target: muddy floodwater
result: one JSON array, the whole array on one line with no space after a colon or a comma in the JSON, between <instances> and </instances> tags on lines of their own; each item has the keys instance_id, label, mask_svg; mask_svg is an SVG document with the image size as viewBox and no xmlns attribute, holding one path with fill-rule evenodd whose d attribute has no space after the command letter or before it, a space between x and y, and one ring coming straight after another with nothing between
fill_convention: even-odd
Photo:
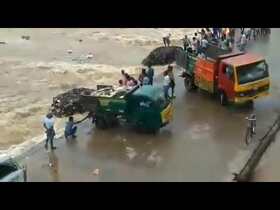
<instances>
[{"instance_id":1,"label":"muddy floodwater","mask_svg":"<svg viewBox=\"0 0 280 210\"><path fill-rule=\"evenodd\" d=\"M174 102L175 111L173 122L166 126L155 136L138 133L126 127L121 127L108 130L98 130L88 122L79 125L78 138L67 143L62 137L55 141L58 148L55 152L47 153L41 146L29 153L25 160L28 166L28 181L232 181L231 173L239 171L247 159L254 146L245 147L244 138L246 123L245 117L254 112L257 117L257 138L262 136L280 111L279 66L280 30L274 28L269 41L257 41L249 50L259 53L265 56L270 67L271 81L271 95L264 98L257 99L252 107L248 106L232 106L224 107L220 106L217 100L208 94L200 91L191 93L185 91L182 79L176 76L176 98ZM120 55L120 61L112 60L105 64L115 69L123 65L132 66L137 66L142 58L153 48L150 42L140 42L127 41L123 43L105 39L100 43L92 41L94 47L88 49L82 52L86 53L97 46L103 49L107 41L116 47L111 53L110 44L106 45L108 52L102 51L93 62L101 63L107 60L101 56L108 56L112 53L117 53L118 47L125 55ZM64 82L71 87L82 82L83 86L90 85L92 81L96 82L100 81L93 74L84 76L80 74L70 75L71 65L67 65L66 72L52 78L57 80L62 91ZM35 81L38 76L38 81L42 79L39 75L45 74L49 67L44 65L37 70L26 68L14 68L15 80L19 74L23 78L27 71L34 71L34 75L28 74ZM49 76L45 88L37 88L38 98L44 97L47 104L52 94L59 91L55 88L50 88L53 81ZM36 95L36 87L23 81L22 91L26 93L28 88L34 91L30 96ZM146 29L141 36L145 37L149 30L156 37L161 37L156 29ZM64 49L55 56L59 61L59 56L67 56ZM37 56L52 56L42 50ZM51 69L58 73L61 68L51 66ZM65 47L65 50L79 44L73 41L72 45ZM266 181L265 176L263 172L261 181ZM160 75L156 82L163 82ZM33 121L40 126L38 118ZM0 46L1 55L5 46ZM53 46L59 45L61 41L57 41ZM108 76L112 72L107 72L104 79ZM180 35L182 29L175 32ZM8 65L5 60L1 65ZM181 70L176 68L176 75ZM43 114L44 109L38 113ZM31 36L31 41L36 37ZM15 62L15 66L21 64ZM15 121L11 125L17 125ZM154 46L160 44L155 42ZM51 168L48 163L52 163ZM140 55L141 59L136 58Z\"/></svg>"},{"instance_id":2,"label":"muddy floodwater","mask_svg":"<svg viewBox=\"0 0 280 210\"><path fill-rule=\"evenodd\" d=\"M12 145L17 145L36 137L42 133L41 118L47 112L53 96L70 89L74 87L79 87L83 86L92 88L99 84L116 84L120 77L119 73L122 68L133 74L138 74L141 61L150 51L161 44L162 37L172 31L174 44L178 42L187 33L195 29L147 29L143 28L127 29L115 29L105 28L101 29L87 28L82 29L46 28L30 28L26 29L22 28L0 28L0 70L0 115L1 113L0 126L1 130L0 137L0 151L8 148ZM64 121L59 119L55 127L59 128L63 125ZM22 39L22 36L29 36L29 40ZM91 59L86 59L89 54L93 55Z\"/></svg>"}]
</instances>

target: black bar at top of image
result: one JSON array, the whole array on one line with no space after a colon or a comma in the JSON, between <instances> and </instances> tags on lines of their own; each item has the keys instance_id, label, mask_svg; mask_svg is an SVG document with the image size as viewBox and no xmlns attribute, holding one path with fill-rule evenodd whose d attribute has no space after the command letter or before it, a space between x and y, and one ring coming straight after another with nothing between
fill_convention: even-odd
<instances>
[{"instance_id":1,"label":"black bar at top of image","mask_svg":"<svg viewBox=\"0 0 280 210\"><path fill-rule=\"evenodd\" d=\"M0 23L0 27L74 27L72 28L81 27L121 27L142 27L146 28L167 27L238 27L280 27L280 20L277 16L277 12L273 11L273 4L263 4L254 9L252 4L234 2L227 4L227 2L206 2L188 1L184 2L178 1L147 1L143 0L122 2L118 1L100 1L86 1L50 2L38 4L38 2L31 3L23 2L14 2L13 5L6 6L6 2L1 3Z\"/></svg>"}]
</instances>

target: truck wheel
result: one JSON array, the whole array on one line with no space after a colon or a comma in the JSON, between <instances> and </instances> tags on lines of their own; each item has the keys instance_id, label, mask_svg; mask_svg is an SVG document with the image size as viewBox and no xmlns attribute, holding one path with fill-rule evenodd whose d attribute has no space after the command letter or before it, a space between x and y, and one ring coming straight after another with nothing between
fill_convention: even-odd
<instances>
[{"instance_id":1,"label":"truck wheel","mask_svg":"<svg viewBox=\"0 0 280 210\"><path fill-rule=\"evenodd\" d=\"M95 124L96 122L96 127L99 129L106 129L108 127L107 123L103 117L96 117L96 121Z\"/></svg>"},{"instance_id":2,"label":"truck wheel","mask_svg":"<svg viewBox=\"0 0 280 210\"><path fill-rule=\"evenodd\" d=\"M185 89L189 92L193 90L194 89L192 79L190 77L186 77L184 81L185 87Z\"/></svg>"},{"instance_id":3,"label":"truck wheel","mask_svg":"<svg viewBox=\"0 0 280 210\"><path fill-rule=\"evenodd\" d=\"M224 106L228 104L226 103L228 103L226 94L222 91L220 91L219 96L219 100L221 105Z\"/></svg>"}]
</instances>

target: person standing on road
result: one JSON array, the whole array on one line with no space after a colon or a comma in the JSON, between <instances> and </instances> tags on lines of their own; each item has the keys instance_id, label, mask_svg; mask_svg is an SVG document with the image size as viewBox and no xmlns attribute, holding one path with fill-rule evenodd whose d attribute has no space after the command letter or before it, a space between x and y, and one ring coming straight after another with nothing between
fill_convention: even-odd
<instances>
[{"instance_id":1,"label":"person standing on road","mask_svg":"<svg viewBox=\"0 0 280 210\"><path fill-rule=\"evenodd\" d=\"M172 66L168 66L168 70L167 70L170 80L170 87L172 91L172 98L176 96L174 94L175 90L175 79L173 71L173 67Z\"/></svg>"},{"instance_id":2,"label":"person standing on road","mask_svg":"<svg viewBox=\"0 0 280 210\"><path fill-rule=\"evenodd\" d=\"M47 114L45 118L43 120L43 125L46 130L45 132L47 136L47 137L46 141L45 146L46 151L48 148L48 144L50 141L51 148L52 150L56 149L53 144L53 140L55 135L54 124L55 121L52 113L48 113L50 114Z\"/></svg>"},{"instance_id":3,"label":"person standing on road","mask_svg":"<svg viewBox=\"0 0 280 210\"><path fill-rule=\"evenodd\" d=\"M251 40L251 35L252 33L251 28L247 28L245 31L246 38L247 40Z\"/></svg>"},{"instance_id":4,"label":"person standing on road","mask_svg":"<svg viewBox=\"0 0 280 210\"><path fill-rule=\"evenodd\" d=\"M154 70L150 64L148 67L147 77L148 75L149 81L149 85L153 85L154 74Z\"/></svg>"},{"instance_id":5,"label":"person standing on road","mask_svg":"<svg viewBox=\"0 0 280 210\"><path fill-rule=\"evenodd\" d=\"M171 82L169 75L167 71L164 71L163 73L164 79L164 84L163 86L164 96L167 101L170 97L169 96L170 81Z\"/></svg>"},{"instance_id":6,"label":"person standing on road","mask_svg":"<svg viewBox=\"0 0 280 210\"><path fill-rule=\"evenodd\" d=\"M242 33L240 43L240 51L244 51L247 43L247 41L245 33Z\"/></svg>"},{"instance_id":7,"label":"person standing on road","mask_svg":"<svg viewBox=\"0 0 280 210\"><path fill-rule=\"evenodd\" d=\"M256 41L256 28L251 28L252 33L254 41Z\"/></svg>"}]
</instances>

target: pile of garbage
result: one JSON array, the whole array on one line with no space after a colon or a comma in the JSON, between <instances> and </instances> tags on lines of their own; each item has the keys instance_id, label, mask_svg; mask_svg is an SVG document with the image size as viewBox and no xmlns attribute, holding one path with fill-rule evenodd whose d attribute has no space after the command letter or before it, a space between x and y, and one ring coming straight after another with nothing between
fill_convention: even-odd
<instances>
[{"instance_id":1,"label":"pile of garbage","mask_svg":"<svg viewBox=\"0 0 280 210\"><path fill-rule=\"evenodd\" d=\"M152 66L157 65L165 65L173 63L176 59L176 57L182 53L183 52L183 48L178 46L171 46L169 47L159 47L153 50L142 62L143 65L147 66L152 65Z\"/></svg>"},{"instance_id":2,"label":"pile of garbage","mask_svg":"<svg viewBox=\"0 0 280 210\"><path fill-rule=\"evenodd\" d=\"M53 114L57 117L61 118L62 117L67 117L71 116L75 114L83 114L87 112L93 112L96 107L98 102L96 98L92 96L95 91L94 89L82 88L76 88L61 94L53 98L53 102L51 106L51 110Z\"/></svg>"}]
</instances>

